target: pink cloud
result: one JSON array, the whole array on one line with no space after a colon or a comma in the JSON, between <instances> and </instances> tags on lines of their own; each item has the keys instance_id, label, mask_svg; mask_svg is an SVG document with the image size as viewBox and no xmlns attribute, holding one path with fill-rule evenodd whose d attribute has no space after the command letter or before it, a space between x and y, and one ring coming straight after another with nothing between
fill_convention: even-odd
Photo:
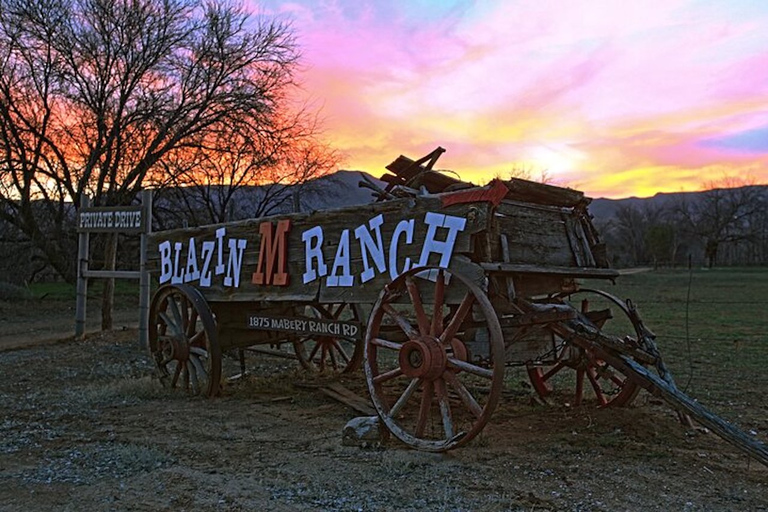
<instances>
[{"instance_id":1,"label":"pink cloud","mask_svg":"<svg viewBox=\"0 0 768 512\"><path fill-rule=\"evenodd\" d=\"M400 153L420 156L440 144L448 149L446 164L479 183L522 162L554 167L564 181L577 182L615 196L636 193L633 182L668 190L670 186L697 189L701 174L749 168L768 183L765 161L760 155L738 155L702 145L699 141L766 125L768 113L768 32L762 29L768 17L768 9L743 0L714 5L688 0L647 0L643 2L540 0L460 2L458 7L440 10L430 2L407 4L368 1L284 2L266 1L268 12L291 16L305 57L304 89L323 109L330 140L349 155L349 166L377 172ZM600 183L612 183L610 191Z\"/></svg>"}]
</instances>

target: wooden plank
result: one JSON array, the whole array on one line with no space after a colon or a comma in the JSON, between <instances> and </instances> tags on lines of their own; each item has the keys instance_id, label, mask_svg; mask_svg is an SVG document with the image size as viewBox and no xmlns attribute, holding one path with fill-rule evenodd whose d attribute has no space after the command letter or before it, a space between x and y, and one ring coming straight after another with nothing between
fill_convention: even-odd
<instances>
[{"instance_id":1,"label":"wooden plank","mask_svg":"<svg viewBox=\"0 0 768 512\"><path fill-rule=\"evenodd\" d=\"M480 265L485 271L493 273L504 273L537 274L563 276L586 278L600 278L613 279L619 276L619 271L612 269L606 269L586 267L566 267L544 266L521 264L512 264L500 262L480 263Z\"/></svg>"},{"instance_id":2,"label":"wooden plank","mask_svg":"<svg viewBox=\"0 0 768 512\"><path fill-rule=\"evenodd\" d=\"M336 382L317 388L322 392L328 396L347 405L353 409L367 416L374 416L378 414L370 401L361 397L339 383Z\"/></svg>"},{"instance_id":3,"label":"wooden plank","mask_svg":"<svg viewBox=\"0 0 768 512\"><path fill-rule=\"evenodd\" d=\"M105 278L128 279L141 279L141 272L137 271L122 271L116 270L112 271L106 270L86 270L81 273L85 278Z\"/></svg>"},{"instance_id":4,"label":"wooden plank","mask_svg":"<svg viewBox=\"0 0 768 512\"><path fill-rule=\"evenodd\" d=\"M472 253L472 236L487 229L490 217L490 205L486 203L458 204L443 208L439 197L424 197L389 201L330 211L276 216L217 225L153 233L150 240L150 261L155 274L167 277L171 263L176 280L183 280L197 287L209 301L258 301L262 300L338 302L341 297L348 302L372 303L384 285L402 270L408 261L414 267L424 257L427 264L436 265L444 261L442 253L424 249L427 240L432 240L430 247L451 252L449 269L459 255ZM268 284L253 284L252 277L258 268L263 269L264 250L261 245L264 234L262 223L268 222L274 225L283 220L290 220L290 230L286 233L284 254L287 282L283 285L274 281ZM366 234L371 244L379 244L376 229L380 229L384 259L376 263L370 245L364 249ZM348 259L350 283L330 283L328 277L345 275L343 264ZM326 276L321 275L320 257L309 258L313 245L318 246ZM236 274L232 256L242 250L240 271ZM202 253L204 244L208 250L207 274L202 270L205 263ZM363 282L363 271L370 267L371 278ZM210 277L210 283L204 283L196 273ZM445 225L438 225L436 219L445 219ZM459 230L455 218L463 224ZM356 230L364 237L359 240ZM213 273L212 268L222 272Z\"/></svg>"},{"instance_id":5,"label":"wooden plank","mask_svg":"<svg viewBox=\"0 0 768 512\"><path fill-rule=\"evenodd\" d=\"M513 199L540 204L565 207L586 206L591 200L585 197L583 193L579 191L521 179L514 178L505 182L509 189L508 198Z\"/></svg>"}]
</instances>

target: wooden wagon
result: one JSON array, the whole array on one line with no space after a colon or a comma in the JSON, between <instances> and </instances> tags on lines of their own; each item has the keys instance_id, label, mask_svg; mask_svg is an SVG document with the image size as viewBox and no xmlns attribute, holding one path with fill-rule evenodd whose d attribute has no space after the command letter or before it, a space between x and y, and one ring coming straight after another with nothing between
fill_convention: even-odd
<instances>
[{"instance_id":1,"label":"wooden wagon","mask_svg":"<svg viewBox=\"0 0 768 512\"><path fill-rule=\"evenodd\" d=\"M568 398L575 406L589 399L601 407L629 404L641 386L671 401L679 409L700 416L694 402L678 392L659 356L652 333L644 326L631 302L580 285L582 278L614 280L619 274L608 267L606 253L586 210L590 200L578 191L513 179L476 187L432 170L441 148L415 162L402 156L390 165L385 189L369 183L381 200L366 205L309 213L300 213L154 233L150 245L160 284L150 307L149 348L161 377L171 385L214 396L220 389L222 351L290 344L304 367L350 372L363 363L371 399L384 426L409 447L440 452L468 442L483 429L502 395L506 366L523 365L537 394L548 397L557 382L571 386ZM708 426L727 430L729 426L717 418Z\"/></svg>"}]
</instances>

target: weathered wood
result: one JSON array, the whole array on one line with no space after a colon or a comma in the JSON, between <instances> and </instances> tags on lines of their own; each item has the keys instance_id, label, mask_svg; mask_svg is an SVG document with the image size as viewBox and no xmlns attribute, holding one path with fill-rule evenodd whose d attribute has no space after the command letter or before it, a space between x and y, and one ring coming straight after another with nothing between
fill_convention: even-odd
<instances>
[{"instance_id":1,"label":"weathered wood","mask_svg":"<svg viewBox=\"0 0 768 512\"><path fill-rule=\"evenodd\" d=\"M579 191L531 181L517 178L513 178L505 182L509 189L508 198L516 200L545 205L568 207L585 207L591 200L585 197L583 193Z\"/></svg>"},{"instance_id":2,"label":"weathered wood","mask_svg":"<svg viewBox=\"0 0 768 512\"><path fill-rule=\"evenodd\" d=\"M713 413L678 389L671 377L665 380L637 362L634 356L616 352L617 346L608 336L597 335L588 328L583 334L577 327L561 323L551 325L554 332L570 340L585 349L593 350L602 359L654 395L660 397L677 410L688 415L696 421L710 429L723 439L768 467L768 447Z\"/></svg>"},{"instance_id":3,"label":"weathered wood","mask_svg":"<svg viewBox=\"0 0 768 512\"><path fill-rule=\"evenodd\" d=\"M507 363L518 364L533 362L543 363L554 362L557 354L557 345L556 340L552 333L544 328L538 327L526 330L524 334L521 334L520 328L502 325L505 341L505 359Z\"/></svg>"},{"instance_id":4,"label":"weathered wood","mask_svg":"<svg viewBox=\"0 0 768 512\"><path fill-rule=\"evenodd\" d=\"M499 207L494 217L494 223L499 232L506 234L509 240L509 257L511 262L522 264L536 264L546 266L592 266L587 262L594 261L585 242L581 240L584 232L577 230L578 224L573 216L573 212L560 208L549 208L517 203L510 203L505 201Z\"/></svg>"},{"instance_id":5,"label":"weathered wood","mask_svg":"<svg viewBox=\"0 0 768 512\"><path fill-rule=\"evenodd\" d=\"M385 167L395 175L385 175L380 178L392 185L399 184L415 188L423 185L430 193L439 193L451 188L470 188L475 186L471 183L462 181L456 177L452 176L446 171L441 172L432 170L433 165L445 149L439 148L420 160L415 161L402 155ZM531 181L518 178L513 178L504 182L509 190L505 197L509 199L544 205L568 207L577 207L583 210L592 201L581 192L576 190ZM420 165L429 160L427 165Z\"/></svg>"},{"instance_id":6,"label":"weathered wood","mask_svg":"<svg viewBox=\"0 0 768 512\"><path fill-rule=\"evenodd\" d=\"M370 401L363 398L337 382L335 382L318 388L321 392L334 399L347 405L353 409L367 416L375 416L377 413Z\"/></svg>"},{"instance_id":7,"label":"weathered wood","mask_svg":"<svg viewBox=\"0 0 768 512\"><path fill-rule=\"evenodd\" d=\"M737 448L758 461L768 468L768 448L765 444L750 436L728 422L713 413L696 401L689 397L681 391L672 383L667 382L629 358L622 356L622 357L630 376L639 382L642 386L653 394L662 398L679 411L689 415L693 419L714 432L720 437L733 445Z\"/></svg>"},{"instance_id":8,"label":"weathered wood","mask_svg":"<svg viewBox=\"0 0 768 512\"><path fill-rule=\"evenodd\" d=\"M171 259L181 279L188 279L211 301L242 301L251 302L265 300L288 301L352 302L373 303L382 288L410 262L411 267L424 262L422 256L426 255L426 264L436 265L444 258L440 253L424 250L425 241L432 235L432 246L444 245L451 240L449 269L456 265L459 270L467 265L458 257L473 253L472 236L486 229L491 218L489 203L460 204L444 207L437 196L396 200L330 211L269 217L217 225L153 233L150 245L156 248L150 255L150 261L156 273L162 273L161 249L175 252L169 256L166 251L165 266ZM252 278L260 260L263 223L275 223L290 218L291 226L285 240L288 281L285 286L253 284ZM188 263L193 242L196 259L202 260L202 244L206 243L216 248L208 269L212 281L205 287L193 274L194 266ZM384 272L375 262L370 248L363 250L363 242L357 239L355 229L366 231L372 243L378 243L378 235L372 225L379 216L383 221L380 226L384 259ZM308 246L320 243L318 238L310 238L311 230L322 230L321 252L326 275L322 276L317 259L309 260L318 270L314 279L306 279ZM345 247L353 282L333 287L327 277L344 274L344 268L336 268L335 261ZM231 247L238 247L242 243L242 265L238 275L230 275ZM464 226L458 231L449 226L430 227L435 218L460 219ZM368 267L374 276L363 283L363 271ZM210 269L217 264L226 271L216 276ZM217 239L217 230L225 230L225 235ZM177 244L180 249L177 263L175 251Z\"/></svg>"},{"instance_id":9,"label":"weathered wood","mask_svg":"<svg viewBox=\"0 0 768 512\"><path fill-rule=\"evenodd\" d=\"M481 263L480 266L486 271L490 273L531 274L535 274L576 277L579 278L593 278L614 279L619 276L619 271L612 269L606 269L586 267L565 266L561 267L553 266L545 266L509 263L497 262Z\"/></svg>"}]
</instances>

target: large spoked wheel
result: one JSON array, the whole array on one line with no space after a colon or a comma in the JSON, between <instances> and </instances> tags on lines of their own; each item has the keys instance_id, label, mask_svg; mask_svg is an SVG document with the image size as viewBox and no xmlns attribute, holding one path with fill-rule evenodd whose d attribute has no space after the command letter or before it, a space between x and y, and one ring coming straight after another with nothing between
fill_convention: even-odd
<instances>
[{"instance_id":1,"label":"large spoked wheel","mask_svg":"<svg viewBox=\"0 0 768 512\"><path fill-rule=\"evenodd\" d=\"M318 319L352 322L358 326L358 332L353 336L346 336L339 334L316 335L299 339L294 342L294 349L299 362L304 369L311 371L342 373L348 373L356 370L360 367L363 357L363 345L359 331L362 315L360 307L356 304L340 303L342 304L315 304L308 306L310 317L314 315Z\"/></svg>"},{"instance_id":2,"label":"large spoked wheel","mask_svg":"<svg viewBox=\"0 0 768 512\"><path fill-rule=\"evenodd\" d=\"M529 364L527 369L530 380L536 393L543 398L550 397L559 390L565 392L566 399L574 406L592 402L599 407L619 407L629 405L637 395L640 389L638 385L590 351L563 340L557 351L554 365ZM567 296L571 300L577 298L582 299L580 307L583 318L605 333L624 338L631 332L636 336L640 336L639 326L635 324L625 304L615 297L602 291L584 289ZM617 308L622 314L614 318L611 312Z\"/></svg>"},{"instance_id":3,"label":"large spoked wheel","mask_svg":"<svg viewBox=\"0 0 768 512\"><path fill-rule=\"evenodd\" d=\"M366 333L364 367L369 391L380 418L392 434L411 447L428 451L444 451L464 444L476 436L487 423L500 398L504 374L504 348L501 329L496 314L484 292L475 284L464 277L447 269L419 268L404 273L384 288L371 312Z\"/></svg>"},{"instance_id":4,"label":"large spoked wheel","mask_svg":"<svg viewBox=\"0 0 768 512\"><path fill-rule=\"evenodd\" d=\"M172 388L182 388L193 395L202 394L213 396L219 393L221 373L221 352L217 337L216 325L212 312L204 298L195 288L183 284L162 286L154 295L150 309L148 332L150 354L155 363L160 380L163 384Z\"/></svg>"}]
</instances>

